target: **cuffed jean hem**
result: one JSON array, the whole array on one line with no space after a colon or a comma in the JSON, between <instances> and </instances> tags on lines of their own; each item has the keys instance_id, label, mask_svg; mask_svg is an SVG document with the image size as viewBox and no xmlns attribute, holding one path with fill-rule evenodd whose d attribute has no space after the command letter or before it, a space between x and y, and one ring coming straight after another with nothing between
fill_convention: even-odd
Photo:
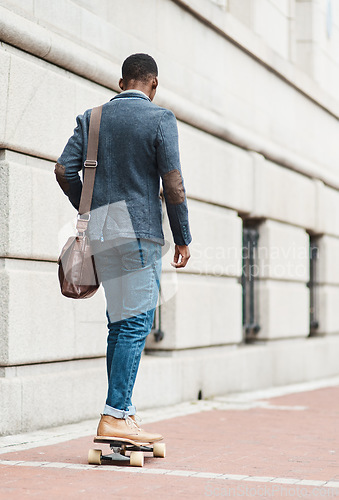
<instances>
[{"instance_id":1,"label":"cuffed jean hem","mask_svg":"<svg viewBox=\"0 0 339 500\"><path fill-rule=\"evenodd\" d=\"M136 411L136 409L134 405L129 406L127 411L114 408L106 404L104 409L103 414L106 415L112 416L116 418L123 418L125 419L129 416L135 415Z\"/></svg>"}]
</instances>

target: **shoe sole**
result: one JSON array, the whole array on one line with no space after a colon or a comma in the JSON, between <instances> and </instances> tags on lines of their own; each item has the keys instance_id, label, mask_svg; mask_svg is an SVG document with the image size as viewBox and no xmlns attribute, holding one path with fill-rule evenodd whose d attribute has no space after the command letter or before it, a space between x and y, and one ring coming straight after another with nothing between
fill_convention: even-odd
<instances>
[{"instance_id":1,"label":"shoe sole","mask_svg":"<svg viewBox=\"0 0 339 500\"><path fill-rule=\"evenodd\" d=\"M126 443L131 444L135 446L146 446L160 441L163 440L163 437L159 439L151 441L137 441L127 438L115 436L95 436L93 440L96 443Z\"/></svg>"}]
</instances>

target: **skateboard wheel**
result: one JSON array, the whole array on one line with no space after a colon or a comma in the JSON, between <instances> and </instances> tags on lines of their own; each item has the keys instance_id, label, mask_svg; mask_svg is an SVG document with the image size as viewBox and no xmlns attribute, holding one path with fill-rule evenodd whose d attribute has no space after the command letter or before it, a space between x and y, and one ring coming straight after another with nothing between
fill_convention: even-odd
<instances>
[{"instance_id":1,"label":"skateboard wheel","mask_svg":"<svg viewBox=\"0 0 339 500\"><path fill-rule=\"evenodd\" d=\"M90 464L97 465L101 465L102 451L98 449L90 449L88 455L88 463Z\"/></svg>"},{"instance_id":2,"label":"skateboard wheel","mask_svg":"<svg viewBox=\"0 0 339 500\"><path fill-rule=\"evenodd\" d=\"M153 446L153 457L156 457L165 458L166 454L166 447L165 443L154 443Z\"/></svg>"},{"instance_id":3,"label":"skateboard wheel","mask_svg":"<svg viewBox=\"0 0 339 500\"><path fill-rule=\"evenodd\" d=\"M130 455L130 465L132 466L143 467L144 463L144 457L143 452L137 451L132 451Z\"/></svg>"}]
</instances>

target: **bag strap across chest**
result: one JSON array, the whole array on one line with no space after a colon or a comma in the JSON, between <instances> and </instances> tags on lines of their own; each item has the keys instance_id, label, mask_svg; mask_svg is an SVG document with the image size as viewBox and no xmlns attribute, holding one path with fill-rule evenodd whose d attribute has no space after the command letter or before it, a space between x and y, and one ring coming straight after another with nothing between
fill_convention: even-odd
<instances>
[{"instance_id":1,"label":"bag strap across chest","mask_svg":"<svg viewBox=\"0 0 339 500\"><path fill-rule=\"evenodd\" d=\"M77 229L81 232L86 230L90 216L90 212L95 178L97 163L99 136L99 134L102 110L102 106L92 108L89 127L88 143L86 159L84 163L84 178L80 202Z\"/></svg>"}]
</instances>

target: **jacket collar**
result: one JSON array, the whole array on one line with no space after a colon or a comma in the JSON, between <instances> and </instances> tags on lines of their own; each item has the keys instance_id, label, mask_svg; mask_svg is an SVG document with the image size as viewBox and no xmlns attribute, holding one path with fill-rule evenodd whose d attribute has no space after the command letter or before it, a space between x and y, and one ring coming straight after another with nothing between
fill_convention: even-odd
<instances>
[{"instance_id":1,"label":"jacket collar","mask_svg":"<svg viewBox=\"0 0 339 500\"><path fill-rule=\"evenodd\" d=\"M130 89L132 90L127 90L123 91L119 94L115 96L111 99L111 101L115 99L128 98L140 98L145 99L151 101L149 97L143 92L135 89Z\"/></svg>"}]
</instances>

